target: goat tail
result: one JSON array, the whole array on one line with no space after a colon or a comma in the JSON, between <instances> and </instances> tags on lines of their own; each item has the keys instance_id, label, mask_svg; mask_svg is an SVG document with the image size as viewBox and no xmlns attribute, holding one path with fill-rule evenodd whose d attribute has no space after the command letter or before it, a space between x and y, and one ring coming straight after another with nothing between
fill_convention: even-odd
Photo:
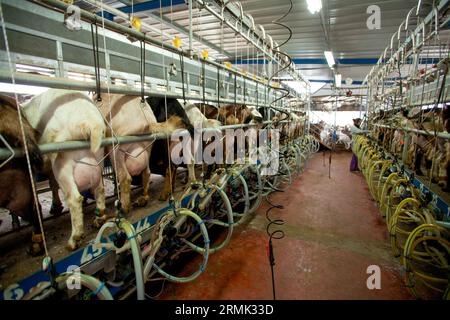
<instances>
[{"instance_id":1,"label":"goat tail","mask_svg":"<svg viewBox=\"0 0 450 320\"><path fill-rule=\"evenodd\" d=\"M42 154L37 143L34 138L27 137L27 145L29 153L30 160L33 168L36 172L42 169L44 161L43 158Z\"/></svg>"},{"instance_id":2,"label":"goat tail","mask_svg":"<svg viewBox=\"0 0 450 320\"><path fill-rule=\"evenodd\" d=\"M181 117L177 116L172 116L166 121L152 124L151 127L151 133L159 133L170 134L174 132L175 130L180 129L187 129L192 135L193 133L193 129L192 125L185 123Z\"/></svg>"},{"instance_id":3,"label":"goat tail","mask_svg":"<svg viewBox=\"0 0 450 320\"><path fill-rule=\"evenodd\" d=\"M104 131L102 127L98 125L95 125L91 127L90 134L90 149L92 153L96 153L100 148L102 143L102 140L104 135Z\"/></svg>"}]
</instances>

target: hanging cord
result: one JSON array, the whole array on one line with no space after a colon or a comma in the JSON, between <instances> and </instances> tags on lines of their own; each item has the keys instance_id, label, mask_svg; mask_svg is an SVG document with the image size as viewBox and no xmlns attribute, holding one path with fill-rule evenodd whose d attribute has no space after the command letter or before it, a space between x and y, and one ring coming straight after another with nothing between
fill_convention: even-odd
<instances>
[{"instance_id":1,"label":"hanging cord","mask_svg":"<svg viewBox=\"0 0 450 320\"><path fill-rule=\"evenodd\" d=\"M217 107L220 108L220 69L218 65L217 68Z\"/></svg>"},{"instance_id":2,"label":"hanging cord","mask_svg":"<svg viewBox=\"0 0 450 320\"><path fill-rule=\"evenodd\" d=\"M243 83L243 96L244 106L246 103L246 79L244 76Z\"/></svg>"},{"instance_id":3,"label":"hanging cord","mask_svg":"<svg viewBox=\"0 0 450 320\"><path fill-rule=\"evenodd\" d=\"M256 107L258 110L259 106L259 97L258 86L258 82L256 82Z\"/></svg>"},{"instance_id":4,"label":"hanging cord","mask_svg":"<svg viewBox=\"0 0 450 320\"><path fill-rule=\"evenodd\" d=\"M201 59L201 67L202 87L202 103L205 110L206 102L206 91L205 93L206 85L206 79L205 64L205 60L203 59ZM201 174L203 187L205 184L205 178L206 180L205 173L205 163L203 160L201 163Z\"/></svg>"},{"instance_id":5,"label":"hanging cord","mask_svg":"<svg viewBox=\"0 0 450 320\"><path fill-rule=\"evenodd\" d=\"M14 91L14 98L16 102L16 106L18 114L19 121L21 134L22 135L23 145L27 162L28 171L33 194L34 203L41 233L46 257L49 257L49 255L43 224L41 210L34 180L34 177L32 169L31 164L27 141L24 128L22 114L20 108L18 96L16 91ZM11 78L11 82L15 88L16 84L14 73L14 69L11 57L5 22L3 14L2 4L0 2L0 17L4 40L10 72Z\"/></svg>"},{"instance_id":6,"label":"hanging cord","mask_svg":"<svg viewBox=\"0 0 450 320\"><path fill-rule=\"evenodd\" d=\"M283 205L277 205L272 203L269 198L268 194L265 199L270 206L266 211L266 218L268 222L266 228L266 232L269 238L267 245L267 252L270 266L271 270L272 290L273 296L273 300L276 300L276 292L274 270L275 262L275 258L273 246L273 240L279 240L285 237L284 231L280 229L271 230L272 227L277 227L285 224L284 220L278 219L272 219L270 216L270 212L274 209L284 209ZM276 192L284 192L279 190L273 190Z\"/></svg>"},{"instance_id":7,"label":"hanging cord","mask_svg":"<svg viewBox=\"0 0 450 320\"><path fill-rule=\"evenodd\" d=\"M271 270L272 290L273 294L273 300L276 300L275 276L274 274L275 258L273 246L273 240L279 240L285 237L284 231L280 229L271 230L271 227L276 226L276 227L284 225L285 222L281 219L272 219L270 216L270 212L274 209L284 209L283 205L276 205L271 202L268 194L265 199L270 206L270 207L266 212L266 218L268 222L266 229L267 235L269 236L268 245L268 254L269 262ZM287 66L278 70L268 79L268 90L271 88L275 90L284 91L285 95L271 102L268 112L269 113L271 109L284 113L290 118L290 114L283 110L275 108L274 105L277 101L286 97L290 94L288 89L280 88L276 88L271 86L271 82L274 77L281 72L289 67L292 63L291 58L287 55L278 50L277 51L278 53L288 57L289 61ZM286 44L292 36L292 32L290 28L278 22L291 13L292 7L292 1L290 1L290 7L287 13L286 13L281 17L275 20L274 23L285 27L290 31L290 35L286 41L282 43L282 45ZM276 192L284 192L273 187L271 188ZM267 105L267 96L265 96L265 101ZM274 49L277 49L281 46L279 46Z\"/></svg>"},{"instance_id":8,"label":"hanging cord","mask_svg":"<svg viewBox=\"0 0 450 320\"><path fill-rule=\"evenodd\" d=\"M113 163L112 163L114 171L114 179L116 186L117 195L118 199L116 205L119 216L121 213L121 204L120 199L121 193L119 185L119 181L116 173L117 171L117 165L116 154L115 150L119 148L120 144L114 142L117 141L117 136L113 130L112 121L112 116L111 97L110 90L109 81L106 81L106 85L108 97L109 115L109 122L104 118L105 122L111 130L111 136L116 138L112 140L112 151L111 149L113 159ZM105 57L107 53L106 38L104 13L103 6L99 7L101 13L102 23L103 41ZM103 118L103 115L100 111L100 113ZM101 2L103 5L103 0ZM106 156L110 154L108 153Z\"/></svg>"},{"instance_id":9,"label":"hanging cord","mask_svg":"<svg viewBox=\"0 0 450 320\"><path fill-rule=\"evenodd\" d=\"M100 71L99 50L99 48L98 43L99 45L98 36L98 27L95 20L95 22L91 23L91 28L92 46L94 61L95 78L96 84L96 93L97 101L101 101L102 100L101 96Z\"/></svg>"},{"instance_id":10,"label":"hanging cord","mask_svg":"<svg viewBox=\"0 0 450 320\"><path fill-rule=\"evenodd\" d=\"M235 72L234 77L234 104L237 105L237 77Z\"/></svg>"},{"instance_id":11,"label":"hanging cord","mask_svg":"<svg viewBox=\"0 0 450 320\"><path fill-rule=\"evenodd\" d=\"M271 89L284 92L285 94L282 96L281 96L270 103L271 105L272 110L273 108L272 104L273 105L280 100L281 100L289 96L290 92L289 90L282 87L279 88L271 86L270 84L273 78L280 73L285 70L289 68L289 67L292 63L292 60L290 56L280 51L275 51L279 54L283 55L288 58L289 62L285 67L281 68L270 77L268 81L268 87Z\"/></svg>"},{"instance_id":12,"label":"hanging cord","mask_svg":"<svg viewBox=\"0 0 450 320\"><path fill-rule=\"evenodd\" d=\"M179 53L180 67L181 71L182 89L182 94L185 107L187 103L186 101L185 92L185 81L184 72L185 74L184 67L184 57L182 53L182 52Z\"/></svg>"},{"instance_id":13,"label":"hanging cord","mask_svg":"<svg viewBox=\"0 0 450 320\"><path fill-rule=\"evenodd\" d=\"M167 146L167 150L169 178L170 191L169 200L169 204L175 213L176 215L175 201L173 195L174 181L172 181L176 178L172 176L172 167L170 151L170 143L171 139L169 135L167 135L166 140ZM162 20L163 22L162 4L162 0L159 0L160 8L159 7L160 18L161 24L160 22L161 38L161 48L164 49L163 36L163 27ZM167 89L164 92L164 100L165 114L166 122L168 119L167 96ZM184 104L186 104L184 88L184 58L181 58L182 64L182 75L183 91L182 89L183 94ZM167 72L164 72L164 82L167 83ZM162 55L162 63L165 67L165 55ZM179 55L182 56L182 51ZM176 173L176 167L175 169L175 175Z\"/></svg>"},{"instance_id":14,"label":"hanging cord","mask_svg":"<svg viewBox=\"0 0 450 320\"><path fill-rule=\"evenodd\" d=\"M205 106L206 103L206 91L205 93L206 85L206 76L205 67L205 63L204 59L201 59L201 68L202 86L202 97L203 101L202 101Z\"/></svg>"},{"instance_id":15,"label":"hanging cord","mask_svg":"<svg viewBox=\"0 0 450 320\"><path fill-rule=\"evenodd\" d=\"M141 91L141 102L142 104L145 103L145 84L146 66L145 47L145 41L142 40L140 43L140 51L141 55L140 68Z\"/></svg>"}]
</instances>

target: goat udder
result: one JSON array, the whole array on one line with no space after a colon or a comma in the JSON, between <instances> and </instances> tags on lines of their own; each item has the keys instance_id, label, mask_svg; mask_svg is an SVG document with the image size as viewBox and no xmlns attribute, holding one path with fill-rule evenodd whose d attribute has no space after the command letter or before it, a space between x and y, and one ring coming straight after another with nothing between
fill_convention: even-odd
<instances>
[{"instance_id":1,"label":"goat udder","mask_svg":"<svg viewBox=\"0 0 450 320\"><path fill-rule=\"evenodd\" d=\"M126 158L125 162L128 172L131 176L136 176L140 174L146 167L147 166L149 161L148 152L146 149L144 152L142 147L135 147L130 153L130 155L127 155Z\"/></svg>"},{"instance_id":2,"label":"goat udder","mask_svg":"<svg viewBox=\"0 0 450 320\"><path fill-rule=\"evenodd\" d=\"M77 162L74 168L74 179L77 186L79 192L85 191L96 187L100 183L102 171L101 173L101 167L97 165L95 158L91 157L84 157Z\"/></svg>"}]
</instances>

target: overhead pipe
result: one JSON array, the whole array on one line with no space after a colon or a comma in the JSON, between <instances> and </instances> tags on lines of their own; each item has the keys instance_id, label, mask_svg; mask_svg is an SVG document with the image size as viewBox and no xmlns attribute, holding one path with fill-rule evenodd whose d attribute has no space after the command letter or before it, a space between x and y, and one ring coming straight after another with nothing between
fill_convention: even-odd
<instances>
[{"instance_id":1,"label":"overhead pipe","mask_svg":"<svg viewBox=\"0 0 450 320\"><path fill-rule=\"evenodd\" d=\"M45 154L77 150L85 149L89 149L91 143L87 141L67 141L65 142L48 143L39 145L40 153ZM168 135L161 133L155 133L153 134L149 134L130 136L111 137L102 139L101 147L103 147L115 144L126 144L164 139L166 139ZM237 124L238 125L228 125L215 128L202 128L201 132L214 132L218 130L238 129L257 126L261 124ZM23 157L24 155L23 150L19 148L13 148L12 151L7 148L0 148L0 159L8 159L12 154L16 157ZM187 130L182 130L179 134L188 134ZM265 121L261 125L266 125L271 123L271 121Z\"/></svg>"},{"instance_id":2,"label":"overhead pipe","mask_svg":"<svg viewBox=\"0 0 450 320\"><path fill-rule=\"evenodd\" d=\"M442 132L428 131L420 130L413 128L393 127L393 126L377 124L372 124L375 126L383 128L393 129L402 131L415 133L423 135L435 137L435 136L443 139L450 140L450 133Z\"/></svg>"},{"instance_id":3,"label":"overhead pipe","mask_svg":"<svg viewBox=\"0 0 450 320\"><path fill-rule=\"evenodd\" d=\"M96 6L102 9L103 10L129 21L130 16L127 14L117 9L106 4L101 1L95 0L82 0ZM156 28L142 21L141 22L141 26L142 26L151 31L161 35L171 41L173 37L164 33L161 29ZM193 0L189 0L190 3Z\"/></svg>"},{"instance_id":4,"label":"overhead pipe","mask_svg":"<svg viewBox=\"0 0 450 320\"><path fill-rule=\"evenodd\" d=\"M450 2L450 0L441 0L436 8L437 9L433 9L434 12L427 15L427 16L423 21L424 25L430 22L433 18L436 19L437 13L446 8ZM420 31L420 30L421 29L417 28L413 31L413 35L406 39L403 45L403 46L407 47L406 46L410 41L412 41L412 37ZM393 38L391 38L391 49L393 49ZM392 54L389 63L393 59L393 55ZM415 14L418 15L419 11L418 9ZM420 2L419 0L419 4L418 8L420 6ZM399 49L398 47L397 52Z\"/></svg>"},{"instance_id":5,"label":"overhead pipe","mask_svg":"<svg viewBox=\"0 0 450 320\"><path fill-rule=\"evenodd\" d=\"M248 36L250 36L250 31L253 31L256 35L255 23L253 18L251 14L246 13L245 16L250 20L251 24L251 28L247 29L249 30L248 32ZM259 34L258 37L260 40Z\"/></svg>"},{"instance_id":6,"label":"overhead pipe","mask_svg":"<svg viewBox=\"0 0 450 320\"><path fill-rule=\"evenodd\" d=\"M391 55L392 57L393 43L394 38L398 32L397 30L392 36L391 39L390 43ZM398 47L397 48L398 50Z\"/></svg>"},{"instance_id":7,"label":"overhead pipe","mask_svg":"<svg viewBox=\"0 0 450 320\"><path fill-rule=\"evenodd\" d=\"M117 32L125 35L129 35L139 40L146 41L152 44L157 46L162 47L166 50L189 57L188 53L185 52L177 48L170 44L166 44L162 42L157 39L152 38L145 34L141 32L115 22L105 19L101 22L104 23L105 27L113 30ZM264 84L264 82L257 79L254 79L250 76L242 73L237 70L227 68L227 67L219 63L215 62L211 60L205 60L205 63L212 65L218 68L239 76L259 83ZM69 7L69 4L58 0L32 0L39 3L43 3L64 11ZM97 15L81 9L80 11L81 17L87 20L92 23L100 23L99 18Z\"/></svg>"},{"instance_id":8,"label":"overhead pipe","mask_svg":"<svg viewBox=\"0 0 450 320\"><path fill-rule=\"evenodd\" d=\"M416 15L419 15L420 10L421 6L421 0L418 0L417 8Z\"/></svg>"},{"instance_id":9,"label":"overhead pipe","mask_svg":"<svg viewBox=\"0 0 450 320\"><path fill-rule=\"evenodd\" d=\"M17 84L41 86L54 88L84 91L90 91L95 90L95 83L58 77L53 77L15 72L14 77ZM140 95L141 93L140 89L129 86L113 85L109 84L109 92L114 93L132 95ZM183 95L180 93L170 93L158 90L150 90L145 88L144 94L159 97L167 97L171 98L182 99ZM0 82L4 82L11 83L11 75L8 71L0 70ZM193 100L199 100L204 99L197 95L192 95L187 92L186 97ZM217 102L217 98L206 96L204 101L213 102ZM230 99L221 98L221 102L226 103L234 103L234 99L228 98ZM100 90L106 93L108 89L103 81ZM268 105L264 105L264 102L259 104L264 107L269 107ZM237 100L242 104L244 100Z\"/></svg>"},{"instance_id":10,"label":"overhead pipe","mask_svg":"<svg viewBox=\"0 0 450 320\"><path fill-rule=\"evenodd\" d=\"M406 30L408 29L409 21L411 15L415 8L417 8L417 6L414 6L408 13L406 18L406 22L405 29ZM419 9L418 8L416 15L417 17L418 13Z\"/></svg>"},{"instance_id":11,"label":"overhead pipe","mask_svg":"<svg viewBox=\"0 0 450 320\"><path fill-rule=\"evenodd\" d=\"M198 2L209 12L221 21L224 22L232 29L236 32L239 33L239 31L231 22L224 18L223 13L223 9L222 11L222 15L220 15L216 12L209 7L211 6L206 5L205 0L195 0ZM259 47L257 43L252 39L243 33L240 34L243 38L251 43L257 48L270 58L274 60L277 64L281 64L281 62L275 58L272 54L263 48ZM272 46L273 48L273 43Z\"/></svg>"}]
</instances>

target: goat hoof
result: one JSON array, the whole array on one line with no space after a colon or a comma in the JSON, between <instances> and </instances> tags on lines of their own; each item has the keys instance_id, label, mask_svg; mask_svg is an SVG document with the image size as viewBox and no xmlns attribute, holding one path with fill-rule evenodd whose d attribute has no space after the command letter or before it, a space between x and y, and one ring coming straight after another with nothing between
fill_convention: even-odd
<instances>
[{"instance_id":1,"label":"goat hoof","mask_svg":"<svg viewBox=\"0 0 450 320\"><path fill-rule=\"evenodd\" d=\"M59 215L61 214L63 210L63 206L60 204L52 204L51 208L50 209L50 214L53 215Z\"/></svg>"},{"instance_id":2,"label":"goat hoof","mask_svg":"<svg viewBox=\"0 0 450 320\"><path fill-rule=\"evenodd\" d=\"M95 217L93 221L93 226L98 229L102 227L101 226L106 222L106 216L101 216L99 217Z\"/></svg>"},{"instance_id":3,"label":"goat hoof","mask_svg":"<svg viewBox=\"0 0 450 320\"><path fill-rule=\"evenodd\" d=\"M139 207L143 207L147 205L148 201L148 197L142 196L140 196L140 197L136 199L136 200L133 204L134 206Z\"/></svg>"},{"instance_id":4,"label":"goat hoof","mask_svg":"<svg viewBox=\"0 0 450 320\"><path fill-rule=\"evenodd\" d=\"M76 250L78 246L77 242L73 242L75 243L68 243L66 247L68 251L72 251Z\"/></svg>"},{"instance_id":5,"label":"goat hoof","mask_svg":"<svg viewBox=\"0 0 450 320\"><path fill-rule=\"evenodd\" d=\"M75 235L74 234L73 239L78 242L85 238L85 234L83 233L81 233L79 234Z\"/></svg>"},{"instance_id":6,"label":"goat hoof","mask_svg":"<svg viewBox=\"0 0 450 320\"><path fill-rule=\"evenodd\" d=\"M32 256L34 257L42 255L45 252L43 244L43 238L42 234L36 233L33 232L32 235L31 244L27 250L27 253Z\"/></svg>"},{"instance_id":7,"label":"goat hoof","mask_svg":"<svg viewBox=\"0 0 450 320\"><path fill-rule=\"evenodd\" d=\"M71 239L68 241L67 248L69 251L73 251L80 247L81 243L81 237L85 237L83 236L74 236L73 239Z\"/></svg>"},{"instance_id":8,"label":"goat hoof","mask_svg":"<svg viewBox=\"0 0 450 320\"><path fill-rule=\"evenodd\" d=\"M43 255L45 251L43 245L43 243L32 243L27 250L27 254L28 254L33 257L35 257Z\"/></svg>"}]
</instances>

